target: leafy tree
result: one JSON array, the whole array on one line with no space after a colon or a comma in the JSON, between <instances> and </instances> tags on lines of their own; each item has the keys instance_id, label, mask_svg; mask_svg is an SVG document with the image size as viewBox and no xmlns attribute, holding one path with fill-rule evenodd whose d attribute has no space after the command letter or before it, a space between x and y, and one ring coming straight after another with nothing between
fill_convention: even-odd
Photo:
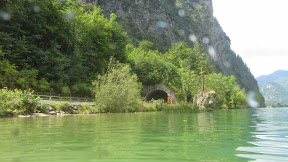
<instances>
[{"instance_id":1,"label":"leafy tree","mask_svg":"<svg viewBox=\"0 0 288 162\"><path fill-rule=\"evenodd\" d=\"M193 47L194 48L189 48L186 43L182 42L178 42L180 43L175 43L169 50L166 54L165 54L169 61L174 63L177 67L186 67L199 73L201 68L207 72L208 73L210 73L212 67L208 57L207 56L204 52L204 50L202 46L198 43L195 43Z\"/></svg>"},{"instance_id":2,"label":"leafy tree","mask_svg":"<svg viewBox=\"0 0 288 162\"><path fill-rule=\"evenodd\" d=\"M9 90L6 88L2 88L4 89L0 89L0 116L4 116L22 114L32 114L37 108L39 104L40 106L40 100L33 95L32 95L31 91L25 91L14 89L16 90Z\"/></svg>"},{"instance_id":3,"label":"leafy tree","mask_svg":"<svg viewBox=\"0 0 288 162\"><path fill-rule=\"evenodd\" d=\"M205 76L206 89L209 90L214 90L217 94L218 100L221 107L230 108L235 108L241 106L245 106L247 105L245 91L240 89L237 85L236 79L233 75L231 76L225 76L221 73L215 74L217 73L212 73L210 74Z\"/></svg>"},{"instance_id":4,"label":"leafy tree","mask_svg":"<svg viewBox=\"0 0 288 162\"><path fill-rule=\"evenodd\" d=\"M200 45L202 44L196 43L195 43L192 50L194 54L196 57L196 68L197 72L201 72L201 69L207 73L211 73L213 71L211 70L213 66L212 65L208 57L207 56L206 52L205 54L204 51L203 46Z\"/></svg>"},{"instance_id":5,"label":"leafy tree","mask_svg":"<svg viewBox=\"0 0 288 162\"><path fill-rule=\"evenodd\" d=\"M19 80L18 78L17 83L21 89L37 88L37 79L36 81L38 74L38 70L33 69L29 70L25 69L21 71L20 72Z\"/></svg>"},{"instance_id":6,"label":"leafy tree","mask_svg":"<svg viewBox=\"0 0 288 162\"><path fill-rule=\"evenodd\" d=\"M31 1L13 0L6 0L1 3L1 11L8 13L11 19L4 19L0 16L0 60L8 60L14 71L7 69L5 73L11 78L13 75L13 81L5 81L1 83L2 87L7 86L13 88L35 88L36 81L42 84L41 90L45 90L53 88L60 93L64 88L66 92L76 93L87 96L92 93L86 91L91 85L85 88L85 94L74 88L78 85L86 85L96 78L96 76L104 71L107 66L110 57L112 56L122 62L126 62L125 48L126 44L127 34L122 31L122 27L116 22L117 18L115 14L111 14L110 20L104 17L100 8L89 4L83 4L77 0L69 0L65 1L53 0L49 1L35 0ZM1 75L5 75L3 71Z\"/></svg>"},{"instance_id":7,"label":"leafy tree","mask_svg":"<svg viewBox=\"0 0 288 162\"><path fill-rule=\"evenodd\" d=\"M144 85L148 85L160 83L168 84L171 81L176 77L177 77L177 68L171 63L162 56L164 55L159 52L148 48L149 47L153 47L153 45L149 42L145 41L138 43L142 46L137 48L130 44L127 45L126 50L128 55L128 59L129 61L132 65L133 72L134 72L138 75L139 79L139 81L143 83Z\"/></svg>"},{"instance_id":8,"label":"leafy tree","mask_svg":"<svg viewBox=\"0 0 288 162\"><path fill-rule=\"evenodd\" d=\"M189 68L190 69L195 69L197 68L197 64L196 60L197 60L196 56L192 49L188 47L186 43L182 42L178 42L180 43L175 43L169 50L166 54L165 54L169 61L174 63L175 66L179 67L184 66Z\"/></svg>"},{"instance_id":9,"label":"leafy tree","mask_svg":"<svg viewBox=\"0 0 288 162\"><path fill-rule=\"evenodd\" d=\"M95 101L97 106L101 112L129 112L136 111L139 107L140 99L141 85L137 81L137 77L135 74L131 74L131 69L129 65L125 64L121 64L111 59L111 61L108 67L107 73L101 76L99 75L97 80L93 82L95 97Z\"/></svg>"},{"instance_id":10,"label":"leafy tree","mask_svg":"<svg viewBox=\"0 0 288 162\"><path fill-rule=\"evenodd\" d=\"M2 87L6 87L15 88L16 86L16 82L19 72L17 70L15 65L13 64L11 65L9 61L5 59L1 61L0 62L0 86Z\"/></svg>"},{"instance_id":11,"label":"leafy tree","mask_svg":"<svg viewBox=\"0 0 288 162\"><path fill-rule=\"evenodd\" d=\"M200 89L200 78L198 74L195 73L197 72L187 69L189 68L181 67L183 68L178 68L178 73L181 85L181 91L179 91L183 94L184 98L184 102L187 103L188 100L187 99L189 95L192 96L194 96Z\"/></svg>"}]
</instances>

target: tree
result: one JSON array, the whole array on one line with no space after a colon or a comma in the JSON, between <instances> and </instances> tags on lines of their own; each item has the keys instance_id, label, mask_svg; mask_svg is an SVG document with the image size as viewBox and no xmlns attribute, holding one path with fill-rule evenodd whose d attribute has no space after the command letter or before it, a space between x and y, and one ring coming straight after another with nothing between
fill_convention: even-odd
<instances>
[{"instance_id":1,"label":"tree","mask_svg":"<svg viewBox=\"0 0 288 162\"><path fill-rule=\"evenodd\" d=\"M246 99L245 90L240 90L240 89L237 85L236 79L233 75L231 76L225 76L221 73L215 74L217 73L212 73L210 74L205 76L206 89L209 90L213 90L217 93L217 97L220 105L221 107L230 108L234 108L244 106L248 105L247 104Z\"/></svg>"},{"instance_id":2,"label":"tree","mask_svg":"<svg viewBox=\"0 0 288 162\"><path fill-rule=\"evenodd\" d=\"M98 79L93 82L95 97L95 101L97 106L101 112L130 112L135 111L139 109L141 86L137 81L137 76L131 73L131 69L129 65L125 64L121 64L113 59L111 59L108 68L107 73L101 76L98 76Z\"/></svg>"},{"instance_id":3,"label":"tree","mask_svg":"<svg viewBox=\"0 0 288 162\"><path fill-rule=\"evenodd\" d=\"M190 69L196 69L197 67L197 59L195 54L192 49L188 47L186 43L182 42L178 42L180 43L175 43L169 50L165 55L170 62L173 62L175 66L179 67L184 66L189 68Z\"/></svg>"},{"instance_id":4,"label":"tree","mask_svg":"<svg viewBox=\"0 0 288 162\"><path fill-rule=\"evenodd\" d=\"M200 79L199 75L197 75L195 71L189 70L188 68L182 67L183 68L178 68L178 73L180 77L181 89L181 93L183 94L184 98L184 102L187 103L188 94L189 95L193 96L199 91L200 87Z\"/></svg>"},{"instance_id":5,"label":"tree","mask_svg":"<svg viewBox=\"0 0 288 162\"><path fill-rule=\"evenodd\" d=\"M128 44L126 48L129 62L132 66L132 70L138 75L140 83L141 82L145 85L149 85L156 84L160 83L167 84L172 80L178 76L177 73L177 68L163 56L163 54L157 51L152 50L147 47L153 47L153 44L150 43L146 41L138 43L142 46L137 48L130 44Z\"/></svg>"}]
</instances>

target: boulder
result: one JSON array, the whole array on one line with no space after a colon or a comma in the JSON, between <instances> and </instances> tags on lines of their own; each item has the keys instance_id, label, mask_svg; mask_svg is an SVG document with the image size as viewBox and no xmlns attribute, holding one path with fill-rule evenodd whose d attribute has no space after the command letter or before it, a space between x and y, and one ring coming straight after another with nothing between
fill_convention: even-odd
<instances>
[{"instance_id":1,"label":"boulder","mask_svg":"<svg viewBox=\"0 0 288 162\"><path fill-rule=\"evenodd\" d=\"M215 91L203 91L205 92L199 91L194 97L193 101L195 105L196 104L199 108L199 110L212 109L216 107L217 107L218 102L217 97L217 95Z\"/></svg>"}]
</instances>

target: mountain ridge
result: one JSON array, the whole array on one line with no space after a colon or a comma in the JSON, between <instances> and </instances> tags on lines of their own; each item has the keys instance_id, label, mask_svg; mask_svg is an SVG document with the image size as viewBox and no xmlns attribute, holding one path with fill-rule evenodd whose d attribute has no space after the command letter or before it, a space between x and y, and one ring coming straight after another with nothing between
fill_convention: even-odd
<instances>
[{"instance_id":1,"label":"mountain ridge","mask_svg":"<svg viewBox=\"0 0 288 162\"><path fill-rule=\"evenodd\" d=\"M273 81L279 78L284 76L288 76L288 70L278 70L270 74L266 75L262 75L256 78L256 79L260 85L261 84L262 84Z\"/></svg>"},{"instance_id":2,"label":"mountain ridge","mask_svg":"<svg viewBox=\"0 0 288 162\"><path fill-rule=\"evenodd\" d=\"M137 40L147 40L154 43L157 49L164 53L172 44L183 41L192 47L195 42L199 42L204 48L214 66L214 71L223 73L227 76L234 75L240 87L246 89L246 91L253 91L260 94L257 82L250 70L240 56L235 53L231 48L231 43L230 39L223 30L218 21L213 14L213 4L212 0L197 0L193 1L185 0L137 0L133 1L121 0L83 0L84 3L93 3L100 6L104 15L108 18L110 14L115 13L117 16L117 22L123 26L124 31L126 31L131 39L130 43L137 44Z\"/></svg>"},{"instance_id":3,"label":"mountain ridge","mask_svg":"<svg viewBox=\"0 0 288 162\"><path fill-rule=\"evenodd\" d=\"M260 91L262 94L264 96L266 105L273 106L273 107L276 106L287 105L288 103L288 71L286 70L278 70L268 75L263 75L256 78L258 82L260 90Z\"/></svg>"}]
</instances>

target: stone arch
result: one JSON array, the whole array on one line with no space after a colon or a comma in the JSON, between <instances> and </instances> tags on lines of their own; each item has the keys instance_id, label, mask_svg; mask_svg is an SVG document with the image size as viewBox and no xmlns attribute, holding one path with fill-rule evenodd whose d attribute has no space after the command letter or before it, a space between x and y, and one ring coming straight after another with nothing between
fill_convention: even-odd
<instances>
[{"instance_id":1,"label":"stone arch","mask_svg":"<svg viewBox=\"0 0 288 162\"><path fill-rule=\"evenodd\" d=\"M154 85L144 86L143 91L143 97L144 101L150 101L152 98L157 100L158 99L162 98L166 102L167 102L167 98L169 94L173 99L173 104L177 104L178 102L173 90L167 86L166 86L162 84L158 84Z\"/></svg>"}]
</instances>

